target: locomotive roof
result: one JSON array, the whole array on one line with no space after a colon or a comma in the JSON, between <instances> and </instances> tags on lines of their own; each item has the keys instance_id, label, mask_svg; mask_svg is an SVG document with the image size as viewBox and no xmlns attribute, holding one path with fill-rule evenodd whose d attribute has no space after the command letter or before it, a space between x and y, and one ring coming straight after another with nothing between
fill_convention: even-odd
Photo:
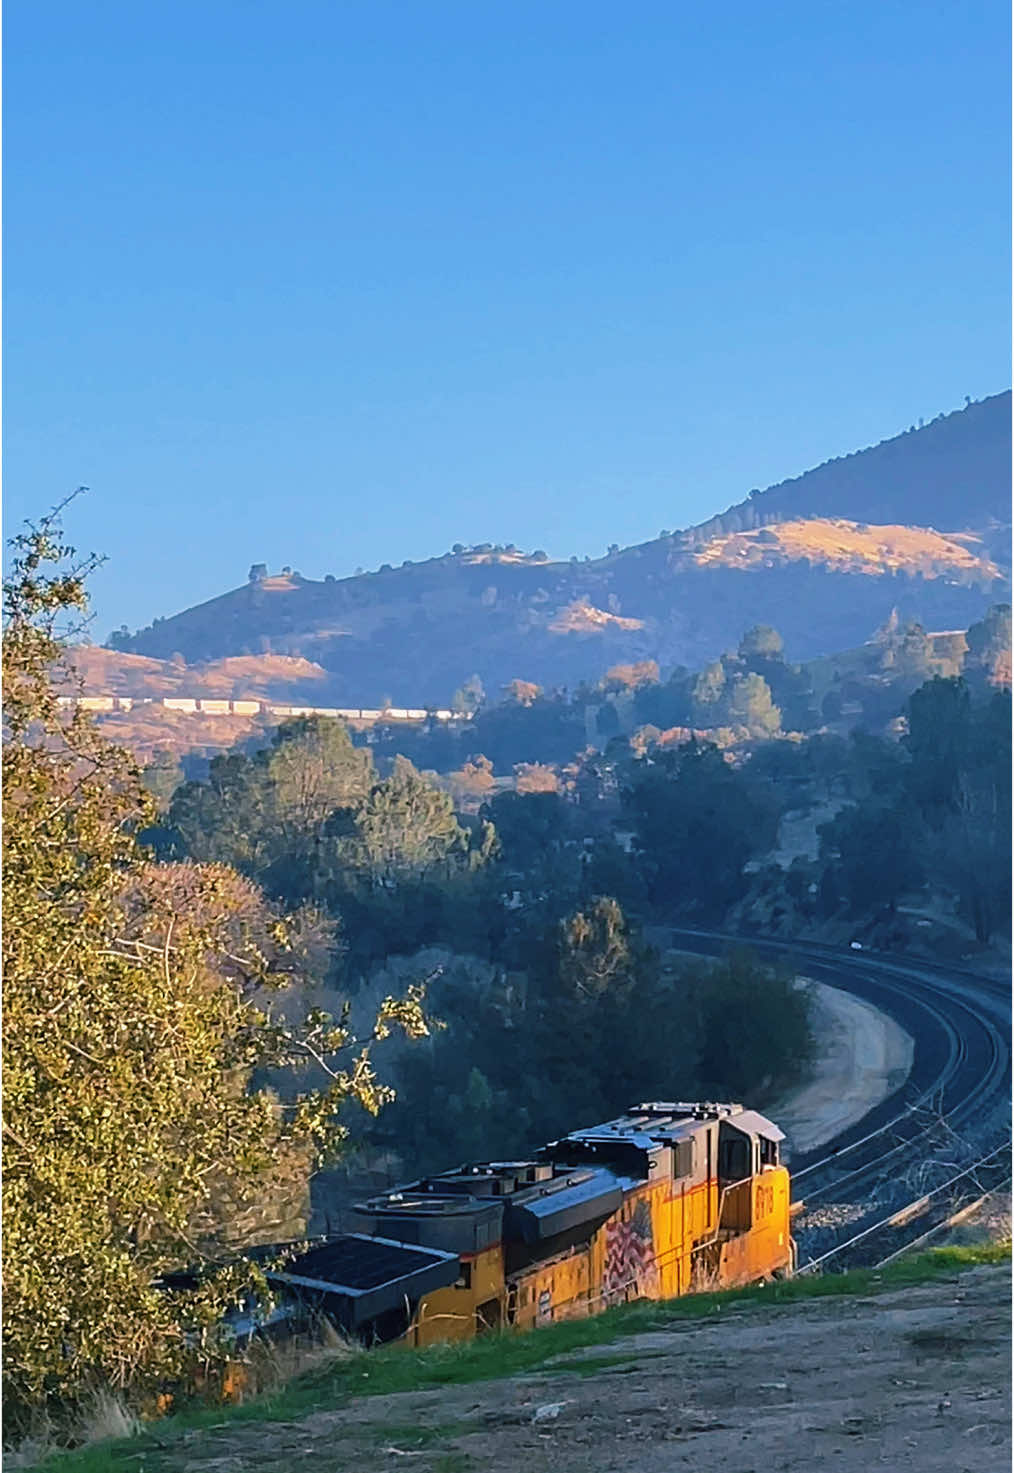
<instances>
[{"instance_id":1,"label":"locomotive roof","mask_svg":"<svg viewBox=\"0 0 1014 1473\"><path fill-rule=\"evenodd\" d=\"M556 1165L541 1161L479 1163L462 1167L411 1182L373 1198L363 1205L372 1210L434 1214L474 1211L479 1202L493 1206L496 1200L510 1198L517 1201L554 1194L581 1185L596 1173L585 1165Z\"/></svg>"},{"instance_id":2,"label":"locomotive roof","mask_svg":"<svg viewBox=\"0 0 1014 1473\"><path fill-rule=\"evenodd\" d=\"M631 1108L626 1114L601 1124L575 1131L551 1144L556 1148L565 1148L568 1143L622 1143L645 1149L690 1137L703 1124L714 1121L725 1122L736 1128L777 1140L785 1138L777 1126L755 1111L746 1110L738 1103L688 1102L648 1102Z\"/></svg>"},{"instance_id":3,"label":"locomotive roof","mask_svg":"<svg viewBox=\"0 0 1014 1473\"><path fill-rule=\"evenodd\" d=\"M716 1121L778 1142L785 1138L780 1129L765 1117L734 1102L645 1102L612 1120L568 1134L542 1148L536 1159L474 1163L410 1182L368 1200L360 1206L371 1212L429 1216L471 1214L484 1207L492 1211L498 1200L519 1203L583 1186L588 1173L588 1148L604 1147L606 1158L622 1146L621 1161L637 1163L631 1152L643 1152L648 1159L661 1148L689 1139L705 1124ZM595 1153L595 1167L607 1164ZM573 1157L567 1160L567 1147L573 1147ZM629 1170L624 1170L622 1180L627 1181Z\"/></svg>"}]
</instances>

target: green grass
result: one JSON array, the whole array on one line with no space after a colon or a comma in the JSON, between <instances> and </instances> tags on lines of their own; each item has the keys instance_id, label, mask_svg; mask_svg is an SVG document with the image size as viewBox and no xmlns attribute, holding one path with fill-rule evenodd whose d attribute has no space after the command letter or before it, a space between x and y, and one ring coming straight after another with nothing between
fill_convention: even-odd
<instances>
[{"instance_id":1,"label":"green grass","mask_svg":"<svg viewBox=\"0 0 1014 1473\"><path fill-rule=\"evenodd\" d=\"M50 1456L42 1466L59 1473L113 1473L117 1470L158 1470L165 1466L165 1457L188 1431L247 1422L293 1421L314 1411L333 1410L357 1398L486 1381L539 1372L587 1374L632 1360L623 1353L566 1363L567 1355L646 1331L671 1329L731 1312L737 1314L755 1308L779 1308L823 1298L848 1295L869 1295L935 1281L976 1265L1010 1261L1010 1244L986 1244L942 1248L903 1259L882 1269L807 1277L737 1290L690 1295L667 1301L646 1301L614 1308L592 1318L567 1321L523 1333L507 1331L462 1343L411 1351L388 1347L336 1361L301 1376L271 1394L237 1407L192 1407L148 1426L138 1436ZM402 1429L425 1443L433 1439L425 1429Z\"/></svg>"}]
</instances>

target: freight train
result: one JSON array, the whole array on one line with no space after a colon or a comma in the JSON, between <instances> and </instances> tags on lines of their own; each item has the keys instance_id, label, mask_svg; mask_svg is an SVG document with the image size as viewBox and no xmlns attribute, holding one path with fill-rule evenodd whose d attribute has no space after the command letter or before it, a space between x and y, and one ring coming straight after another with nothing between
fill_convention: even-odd
<instances>
[{"instance_id":1,"label":"freight train","mask_svg":"<svg viewBox=\"0 0 1014 1473\"><path fill-rule=\"evenodd\" d=\"M783 1132L767 1118L738 1104L654 1102L638 1106L619 1118L563 1137L538 1150L530 1160L480 1163L424 1178L360 1203L353 1212L352 1232L317 1243L268 1276L290 1307L322 1315L366 1343L396 1341L413 1346L465 1339L501 1327L531 1328L564 1318L586 1315L634 1298L669 1298L701 1288L729 1287L791 1274L796 1250L790 1234L790 1176L779 1158Z\"/></svg>"}]
</instances>

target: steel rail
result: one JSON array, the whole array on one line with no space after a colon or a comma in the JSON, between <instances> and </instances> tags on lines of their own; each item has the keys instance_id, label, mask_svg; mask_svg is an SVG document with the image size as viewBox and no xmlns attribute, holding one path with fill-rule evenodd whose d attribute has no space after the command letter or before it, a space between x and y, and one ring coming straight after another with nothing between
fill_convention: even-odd
<instances>
[{"instance_id":1,"label":"steel rail","mask_svg":"<svg viewBox=\"0 0 1014 1473\"><path fill-rule=\"evenodd\" d=\"M927 1077L917 1083L917 1099L891 1111L892 1096L868 1114L887 1109L888 1117L856 1137L854 1126L839 1134L834 1148L813 1161L805 1159L793 1172L794 1182L839 1164L842 1160L908 1123L920 1109L939 1099L942 1117L953 1129L990 1097L1009 1066L1009 989L1004 993L995 980L973 973L867 952L855 957L820 943L783 941L687 928L665 927L667 933L685 949L707 954L731 945L750 946L766 953L796 958L820 979L875 1003L912 1032L916 1045L913 1076L926 1055L943 1054ZM845 1175L850 1182L919 1141L938 1124L938 1120ZM978 1067L970 1057L970 1045L985 1061ZM1003 1016L1004 1032L997 1024L995 1014Z\"/></svg>"},{"instance_id":2,"label":"steel rail","mask_svg":"<svg viewBox=\"0 0 1014 1473\"><path fill-rule=\"evenodd\" d=\"M878 1233L895 1226L901 1226L927 1209L933 1199L956 1183L981 1170L1003 1151L1010 1151L1006 1144L996 1148L944 1182L893 1212L883 1219L866 1227L848 1239L815 1258L811 1259L796 1271L800 1275L813 1272L848 1249Z\"/></svg>"},{"instance_id":3,"label":"steel rail","mask_svg":"<svg viewBox=\"0 0 1014 1473\"><path fill-rule=\"evenodd\" d=\"M978 1028L982 1033L989 1050L989 1065L951 1109L895 1143L858 1167L836 1178L817 1194L825 1199L829 1191L837 1192L844 1185L857 1182L930 1136L942 1125L954 1129L979 1101L988 1097L1004 1068L1006 1051L1000 1031L973 1009L956 999L952 1005L965 1015L965 1030ZM957 1032L953 1017L922 999L921 1004L942 1029L957 1037L958 1046L956 1054L952 1051L948 1069L928 1086L908 1110L840 1152L832 1153L794 1173L794 1180L800 1180L815 1171L836 1165L843 1155L880 1137L886 1137L890 1131L928 1105L968 1062L967 1031Z\"/></svg>"},{"instance_id":4,"label":"steel rail","mask_svg":"<svg viewBox=\"0 0 1014 1473\"><path fill-rule=\"evenodd\" d=\"M949 1110L941 1112L939 1116L854 1169L838 1177L817 1193L826 1199L828 1193L866 1177L928 1138L942 1125L954 1130L991 1096L1006 1068L1009 1052L1006 1040L994 1024L961 999L949 999L950 1014L921 998L920 1005L952 1038L957 1035L957 1052L951 1051L946 1069L926 1087L907 1112L888 1121L862 1139L866 1143L882 1138L939 1096L969 1065L968 1037L978 1031L988 1052L988 1064L984 1070L975 1072L971 1082ZM856 1148L858 1141L843 1152L833 1152L795 1173L797 1181L816 1170L837 1164L842 1155ZM955 1013L961 1016L962 1027L956 1028Z\"/></svg>"},{"instance_id":5,"label":"steel rail","mask_svg":"<svg viewBox=\"0 0 1014 1473\"><path fill-rule=\"evenodd\" d=\"M942 1230L957 1225L985 1203L993 1193L1002 1191L1010 1187L1012 1178L1007 1178L971 1202L965 1204L956 1212L936 1223L916 1238L898 1248L873 1266L878 1269L890 1264L914 1249L922 1246Z\"/></svg>"}]
</instances>

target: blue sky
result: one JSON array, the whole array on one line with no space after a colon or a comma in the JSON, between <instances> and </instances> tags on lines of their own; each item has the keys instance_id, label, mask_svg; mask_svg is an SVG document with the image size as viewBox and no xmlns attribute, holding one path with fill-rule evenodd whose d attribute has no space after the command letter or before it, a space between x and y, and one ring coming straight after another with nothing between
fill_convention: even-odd
<instances>
[{"instance_id":1,"label":"blue sky","mask_svg":"<svg viewBox=\"0 0 1014 1473\"><path fill-rule=\"evenodd\" d=\"M557 555L590 555L704 518L750 491L1009 385L1008 15L1002 0L812 0L722 4L411 0L9 0L6 9L6 533L81 482L92 490L67 516L73 540L110 558L94 582L97 639L122 622L133 628L242 582L254 560L316 577L441 553L456 541L510 541Z\"/></svg>"}]
</instances>

